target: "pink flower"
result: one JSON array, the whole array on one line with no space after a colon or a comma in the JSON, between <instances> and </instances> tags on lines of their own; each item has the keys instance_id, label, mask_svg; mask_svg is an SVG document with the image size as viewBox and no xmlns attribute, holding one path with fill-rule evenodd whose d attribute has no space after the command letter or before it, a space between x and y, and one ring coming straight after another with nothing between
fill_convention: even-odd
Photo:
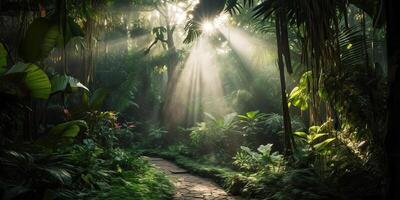
<instances>
[{"instance_id":1,"label":"pink flower","mask_svg":"<svg viewBox=\"0 0 400 200\"><path fill-rule=\"evenodd\" d=\"M114 125L116 129L119 129L123 126L119 123L114 123Z\"/></svg>"},{"instance_id":2,"label":"pink flower","mask_svg":"<svg viewBox=\"0 0 400 200\"><path fill-rule=\"evenodd\" d=\"M64 115L67 117L65 118L70 118L71 116L71 114L67 108L65 108L63 109Z\"/></svg>"},{"instance_id":3,"label":"pink flower","mask_svg":"<svg viewBox=\"0 0 400 200\"><path fill-rule=\"evenodd\" d=\"M127 123L128 126L126 127L131 128L135 128L136 127L133 122L127 122Z\"/></svg>"}]
</instances>

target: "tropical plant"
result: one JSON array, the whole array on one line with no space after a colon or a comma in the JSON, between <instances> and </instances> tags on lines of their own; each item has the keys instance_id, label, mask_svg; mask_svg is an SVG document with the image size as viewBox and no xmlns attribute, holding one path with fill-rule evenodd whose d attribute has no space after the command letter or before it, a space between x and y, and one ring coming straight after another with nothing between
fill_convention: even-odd
<instances>
[{"instance_id":1,"label":"tropical plant","mask_svg":"<svg viewBox=\"0 0 400 200\"><path fill-rule=\"evenodd\" d=\"M305 143L309 149L311 151L319 153L324 153L329 147L336 138L331 135L330 133L332 124L332 120L329 120L322 125L320 126L313 126L309 128L308 133L302 132L295 132L294 134L301 139L301 141Z\"/></svg>"},{"instance_id":2,"label":"tropical plant","mask_svg":"<svg viewBox=\"0 0 400 200\"><path fill-rule=\"evenodd\" d=\"M278 173L283 171L285 167L285 161L282 155L277 152L272 152L272 144L268 144L266 145L262 145L257 148L257 152L252 151L249 147L241 146L241 150L238 152L234 158L233 164L237 166L241 169L247 172L257 173L261 173L265 171L270 172Z\"/></svg>"},{"instance_id":3,"label":"tropical plant","mask_svg":"<svg viewBox=\"0 0 400 200\"><path fill-rule=\"evenodd\" d=\"M252 112L248 112L244 115L238 115L239 119L239 122L244 132L245 137L246 136L258 133L258 132L263 131L264 125L265 127L266 119L267 115L258 111L250 111Z\"/></svg>"},{"instance_id":4,"label":"tropical plant","mask_svg":"<svg viewBox=\"0 0 400 200\"><path fill-rule=\"evenodd\" d=\"M314 126L310 127L308 133L302 132L295 132L294 135L299 138L303 144L296 149L294 153L294 157L297 161L300 166L304 164L314 168L317 173L321 176L325 175L329 167L329 162L335 154L335 149L333 145L337 137L332 135L336 132L332 130L332 120L329 120L320 126Z\"/></svg>"},{"instance_id":5,"label":"tropical plant","mask_svg":"<svg viewBox=\"0 0 400 200\"><path fill-rule=\"evenodd\" d=\"M24 152L10 151L2 151L0 157L0 168L2 172L0 178L1 183L0 187L2 199L30 199L34 200L47 199L76 199L78 195L67 188L71 189L72 177L76 172L76 167L69 164L67 155L57 154L33 154Z\"/></svg>"},{"instance_id":6,"label":"tropical plant","mask_svg":"<svg viewBox=\"0 0 400 200\"><path fill-rule=\"evenodd\" d=\"M84 90L88 91L90 90L75 78L71 76L65 75L55 75L55 76L51 78L51 82L52 88L51 93L53 94L61 92L62 93L71 93L77 91L78 88L84 89Z\"/></svg>"},{"instance_id":7,"label":"tropical plant","mask_svg":"<svg viewBox=\"0 0 400 200\"><path fill-rule=\"evenodd\" d=\"M242 143L244 138L240 131L237 130L237 113L231 113L226 115L222 118L215 118L212 114L204 113L208 119L207 121L198 123L196 126L190 129L190 136L191 142L194 147L196 152L202 155L206 154L215 153L220 156L227 157L229 160L239 148Z\"/></svg>"},{"instance_id":8,"label":"tropical plant","mask_svg":"<svg viewBox=\"0 0 400 200\"><path fill-rule=\"evenodd\" d=\"M76 139L79 133L80 134L86 133L88 127L85 121L81 120L73 120L75 121L70 121L59 124L51 128L46 135L42 136L34 142L37 147L44 147L46 151L47 150L53 150L58 149L64 147L73 143L74 139Z\"/></svg>"},{"instance_id":9,"label":"tropical plant","mask_svg":"<svg viewBox=\"0 0 400 200\"><path fill-rule=\"evenodd\" d=\"M68 17L68 18L63 20L65 26L56 19L49 19L41 17L34 20L29 26L24 38L23 39L19 50L20 54L24 61L34 63L42 60L47 57L52 50L57 46L62 47L73 37L79 36L83 36L83 32L79 25L77 25L73 19ZM58 15L53 15L54 18L58 17Z\"/></svg>"},{"instance_id":10,"label":"tropical plant","mask_svg":"<svg viewBox=\"0 0 400 200\"><path fill-rule=\"evenodd\" d=\"M118 129L117 116L118 115L114 112L109 111L105 112L94 111L92 112L88 112L84 118L88 125L89 129L89 134L88 132L89 137L96 141L101 147L106 148L113 148L114 145L118 140L115 129Z\"/></svg>"},{"instance_id":11,"label":"tropical plant","mask_svg":"<svg viewBox=\"0 0 400 200\"><path fill-rule=\"evenodd\" d=\"M261 145L261 144L270 143L280 144L281 140L282 132L282 127L283 123L281 115L273 113L265 114L258 111L253 111L251 112L247 112L246 115L238 115L239 119L239 123L238 125L242 132L246 140L246 145L250 145L250 147L257 147ZM276 145L277 149L282 150L281 145Z\"/></svg>"},{"instance_id":12,"label":"tropical plant","mask_svg":"<svg viewBox=\"0 0 400 200\"><path fill-rule=\"evenodd\" d=\"M64 150L70 154L71 163L76 166L80 166L77 170L77 176L73 179L76 183L77 188L86 188L93 189L98 187L110 181L111 176L114 172L110 169L106 163L106 161L102 158L105 152L94 140L90 139L84 139L81 144L76 144Z\"/></svg>"},{"instance_id":13,"label":"tropical plant","mask_svg":"<svg viewBox=\"0 0 400 200\"><path fill-rule=\"evenodd\" d=\"M308 109L310 103L311 93L310 95L311 90L308 86L311 78L311 72L309 71L307 72L306 72L302 75L298 84L291 92L289 95L289 106L293 105L300 108L303 111L307 109Z\"/></svg>"},{"instance_id":14,"label":"tropical plant","mask_svg":"<svg viewBox=\"0 0 400 200\"><path fill-rule=\"evenodd\" d=\"M47 99L51 92L51 86L50 81L46 73L35 64L18 63L4 73L0 75L0 91L5 94L12 95L19 97L25 97L29 96L34 98L43 99Z\"/></svg>"},{"instance_id":15,"label":"tropical plant","mask_svg":"<svg viewBox=\"0 0 400 200\"><path fill-rule=\"evenodd\" d=\"M272 195L271 199L281 200L286 199L316 199L321 200L338 199L342 198L336 193L334 189L322 181L318 174L312 169L297 169L295 170L288 171L282 179L282 187L277 190L275 194Z\"/></svg>"}]
</instances>

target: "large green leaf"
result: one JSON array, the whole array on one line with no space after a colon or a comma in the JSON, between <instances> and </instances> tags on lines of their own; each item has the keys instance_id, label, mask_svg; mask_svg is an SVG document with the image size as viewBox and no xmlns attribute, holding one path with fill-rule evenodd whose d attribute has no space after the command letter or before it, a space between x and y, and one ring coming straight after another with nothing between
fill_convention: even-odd
<instances>
[{"instance_id":1,"label":"large green leaf","mask_svg":"<svg viewBox=\"0 0 400 200\"><path fill-rule=\"evenodd\" d=\"M248 118L253 119L254 119L259 112L260 111L250 111L252 112L247 112L246 114Z\"/></svg>"},{"instance_id":2,"label":"large green leaf","mask_svg":"<svg viewBox=\"0 0 400 200\"><path fill-rule=\"evenodd\" d=\"M308 138L308 134L304 132L295 132L293 133L296 137L297 136L301 138L306 139Z\"/></svg>"},{"instance_id":3,"label":"large green leaf","mask_svg":"<svg viewBox=\"0 0 400 200\"><path fill-rule=\"evenodd\" d=\"M58 25L54 24L49 20L45 18L37 18L29 26L25 36L22 41L20 48L20 54L23 59L28 62L35 62L43 59L48 56L52 49L55 47L61 36Z\"/></svg>"},{"instance_id":4,"label":"large green leaf","mask_svg":"<svg viewBox=\"0 0 400 200\"><path fill-rule=\"evenodd\" d=\"M87 130L88 127L85 121L81 120L74 120L76 121L71 121L59 124L53 127L49 132L50 135L57 136L65 137L70 138L76 137L79 133L84 131Z\"/></svg>"},{"instance_id":5,"label":"large green leaf","mask_svg":"<svg viewBox=\"0 0 400 200\"><path fill-rule=\"evenodd\" d=\"M319 151L324 150L329 144L333 142L336 138L329 138L320 143L314 145L314 148Z\"/></svg>"},{"instance_id":6,"label":"large green leaf","mask_svg":"<svg viewBox=\"0 0 400 200\"><path fill-rule=\"evenodd\" d=\"M66 75L55 75L51 80L51 88L52 86L51 93L53 94L59 92L74 92L79 88L89 91L89 89L78 80L76 78Z\"/></svg>"},{"instance_id":7,"label":"large green leaf","mask_svg":"<svg viewBox=\"0 0 400 200\"><path fill-rule=\"evenodd\" d=\"M50 81L46 73L36 65L34 64L18 63L12 67L5 75L9 75L17 73L24 73L26 74L24 78L23 77L23 82L24 86L19 86L21 87L25 87L31 97L36 98L42 99L46 99L49 97L51 90L51 86Z\"/></svg>"},{"instance_id":8,"label":"large green leaf","mask_svg":"<svg viewBox=\"0 0 400 200\"><path fill-rule=\"evenodd\" d=\"M40 47L40 56L38 60L41 60L47 57L50 53L56 46L59 39L62 38L62 34L61 36L59 29L59 26L55 25L51 25L48 29L47 33L46 34L43 39L43 41Z\"/></svg>"},{"instance_id":9,"label":"large green leaf","mask_svg":"<svg viewBox=\"0 0 400 200\"><path fill-rule=\"evenodd\" d=\"M27 75L25 79L25 82L30 91L32 97L37 98L43 99L47 99L49 97L51 89L51 85L48 77L46 73L37 66L32 64L30 65L29 65L26 71Z\"/></svg>"},{"instance_id":10,"label":"large green leaf","mask_svg":"<svg viewBox=\"0 0 400 200\"><path fill-rule=\"evenodd\" d=\"M103 105L104 101L107 96L108 92L104 89L100 88L95 91L89 101L89 105L90 109L94 110L98 110Z\"/></svg>"}]
</instances>

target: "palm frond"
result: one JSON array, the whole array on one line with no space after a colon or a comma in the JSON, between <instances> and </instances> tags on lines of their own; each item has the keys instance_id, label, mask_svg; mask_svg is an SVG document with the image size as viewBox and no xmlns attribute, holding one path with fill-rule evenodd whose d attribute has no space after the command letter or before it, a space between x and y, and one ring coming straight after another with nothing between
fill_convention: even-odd
<instances>
[{"instance_id":1,"label":"palm frond","mask_svg":"<svg viewBox=\"0 0 400 200\"><path fill-rule=\"evenodd\" d=\"M235 14L240 13L240 10L245 6L252 7L254 4L254 0L244 0L240 2L239 0L227 0L226 3L225 11L230 13L231 15Z\"/></svg>"},{"instance_id":2,"label":"palm frond","mask_svg":"<svg viewBox=\"0 0 400 200\"><path fill-rule=\"evenodd\" d=\"M365 41L362 31L360 27L354 27L347 29L343 29L343 31L339 32L338 37L341 54L340 56L342 64L345 66L361 64L365 63L365 61L367 50L365 46L366 43L369 43L369 41Z\"/></svg>"},{"instance_id":3,"label":"palm frond","mask_svg":"<svg viewBox=\"0 0 400 200\"><path fill-rule=\"evenodd\" d=\"M195 20L190 20L185 26L184 30L186 31L187 35L185 39L184 38L184 43L187 44L192 42L198 38L201 34L202 32L199 23L194 21Z\"/></svg>"}]
</instances>

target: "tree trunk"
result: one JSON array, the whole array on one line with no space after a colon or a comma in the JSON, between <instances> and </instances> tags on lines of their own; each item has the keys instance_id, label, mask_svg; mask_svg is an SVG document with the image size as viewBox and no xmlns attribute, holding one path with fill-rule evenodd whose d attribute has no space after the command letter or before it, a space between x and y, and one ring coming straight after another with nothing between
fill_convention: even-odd
<instances>
[{"instance_id":1,"label":"tree trunk","mask_svg":"<svg viewBox=\"0 0 400 200\"><path fill-rule=\"evenodd\" d=\"M400 127L398 124L398 116L400 112L400 92L397 91L400 87L400 72L399 68L400 62L400 23L397 6L395 6L397 2L394 0L386 0L387 32L388 63L388 83L389 87L388 112L388 124L385 144L386 148L386 154L388 161L388 175L387 179L388 187L387 200L400 199L400 191L398 187L400 184L400 134Z\"/></svg>"},{"instance_id":2,"label":"tree trunk","mask_svg":"<svg viewBox=\"0 0 400 200\"><path fill-rule=\"evenodd\" d=\"M278 57L278 64L280 75L282 102L283 117L284 125L284 133L283 135L285 156L290 156L292 153L294 145L294 141L292 133L291 120L288 106L288 102L286 90L285 70L284 57L284 44L285 40L283 40L284 34L284 30L282 30L282 26L287 26L283 21L286 16L280 11L276 11L276 35L277 39ZM290 60L289 58L285 60Z\"/></svg>"}]
</instances>

